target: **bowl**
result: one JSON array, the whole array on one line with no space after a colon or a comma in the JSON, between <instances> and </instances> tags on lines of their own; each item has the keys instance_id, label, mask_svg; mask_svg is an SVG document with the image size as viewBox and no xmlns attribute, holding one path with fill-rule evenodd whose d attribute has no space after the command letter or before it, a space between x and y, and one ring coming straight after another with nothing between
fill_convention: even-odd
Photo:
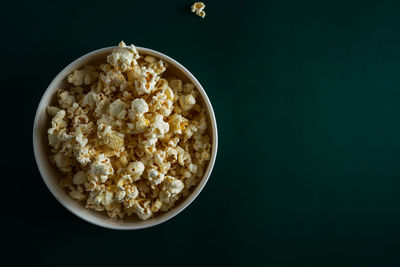
<instances>
[{"instance_id":1,"label":"bowl","mask_svg":"<svg viewBox=\"0 0 400 267\"><path fill-rule=\"evenodd\" d=\"M47 130L50 126L50 116L47 114L46 107L56 101L56 91L60 88L67 88L68 84L66 78L73 70L78 69L88 64L93 64L97 65L106 62L106 56L111 53L117 46L112 46L93 51L75 60L61 71L50 84L44 93L41 99L36 112L33 129L33 142L34 154L37 165L44 182L50 191L54 196L66 209L87 222L106 228L123 230L140 229L157 225L166 221L172 218L186 208L200 193L209 179L211 173L216 159L218 143L217 126L214 112L208 96L201 85L193 75L183 66L173 59L159 52L147 48L137 47L138 52L142 55L150 55L161 59L169 64L168 68L172 74L184 80L192 82L199 91L200 101L206 109L208 120L208 129L211 140L212 147L210 160L202 178L198 184L192 189L190 194L178 201L175 207L166 212L157 214L149 220L143 221L134 215L121 219L115 219L111 218L105 213L92 210L84 207L84 204L72 199L67 193L59 184L60 171L49 161L50 151L47 136Z\"/></svg>"}]
</instances>

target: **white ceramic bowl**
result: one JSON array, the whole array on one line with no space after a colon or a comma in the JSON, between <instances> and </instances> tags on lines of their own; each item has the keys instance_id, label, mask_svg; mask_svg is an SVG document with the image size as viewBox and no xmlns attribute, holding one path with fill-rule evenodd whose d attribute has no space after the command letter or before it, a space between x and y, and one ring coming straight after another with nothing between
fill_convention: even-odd
<instances>
[{"instance_id":1,"label":"white ceramic bowl","mask_svg":"<svg viewBox=\"0 0 400 267\"><path fill-rule=\"evenodd\" d=\"M173 209L165 213L161 213L146 221L142 221L136 216L130 216L124 219L113 219L109 217L104 213L85 208L83 204L69 197L65 190L58 185L60 173L54 165L49 160L50 151L47 136L47 130L50 125L50 119L46 111L46 107L50 104L56 102L56 91L60 88L69 88L65 78L74 70L78 69L87 64L98 64L106 62L106 55L110 54L115 47L107 47L87 54L79 58L67 66L56 76L47 89L42 97L37 109L34 122L33 133L33 141L34 153L37 164L42 177L45 183L53 195L64 207L82 219L99 226L114 229L138 229L150 227L166 221L170 219L179 213L189 205L198 195L205 185L212 171L216 158L218 142L217 128L215 116L212 106L202 86L192 74L183 66L173 59L159 52L146 48L136 47L140 54L151 55L171 64L168 68L177 76L191 82L196 86L200 93L201 102L206 109L208 114L208 126L212 144L212 149L211 158L206 169L203 177L197 186L193 188L190 194L177 203Z\"/></svg>"}]
</instances>

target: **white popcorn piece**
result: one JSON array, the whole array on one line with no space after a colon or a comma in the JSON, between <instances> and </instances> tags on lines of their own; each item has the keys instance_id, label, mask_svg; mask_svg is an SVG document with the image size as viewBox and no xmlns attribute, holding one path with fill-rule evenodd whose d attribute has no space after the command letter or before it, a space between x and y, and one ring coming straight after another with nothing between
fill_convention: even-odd
<instances>
[{"instance_id":1,"label":"white popcorn piece","mask_svg":"<svg viewBox=\"0 0 400 267\"><path fill-rule=\"evenodd\" d=\"M134 185L126 185L125 188L126 192L125 199L130 200L136 199L136 198L139 194L139 192L136 186Z\"/></svg>"},{"instance_id":2,"label":"white popcorn piece","mask_svg":"<svg viewBox=\"0 0 400 267\"><path fill-rule=\"evenodd\" d=\"M96 103L100 100L100 96L92 90L85 95L82 102L82 106L85 107L90 107L92 109L96 107Z\"/></svg>"},{"instance_id":3,"label":"white popcorn piece","mask_svg":"<svg viewBox=\"0 0 400 267\"><path fill-rule=\"evenodd\" d=\"M163 185L162 190L160 193L160 199L164 204L169 205L173 204L176 200L176 195L180 193L183 189L184 187L184 183L178 179L175 178L171 176L165 176L164 182Z\"/></svg>"},{"instance_id":4,"label":"white popcorn piece","mask_svg":"<svg viewBox=\"0 0 400 267\"><path fill-rule=\"evenodd\" d=\"M112 66L121 70L121 71L125 71L138 63L136 61L140 57L134 45L126 46L126 44L122 41L121 41L118 48L114 49L111 54L107 57L107 62Z\"/></svg>"},{"instance_id":5,"label":"white popcorn piece","mask_svg":"<svg viewBox=\"0 0 400 267\"><path fill-rule=\"evenodd\" d=\"M126 195L126 191L117 191L116 195L115 193L115 198L118 202L122 202L124 199Z\"/></svg>"},{"instance_id":6,"label":"white popcorn piece","mask_svg":"<svg viewBox=\"0 0 400 267\"><path fill-rule=\"evenodd\" d=\"M100 79L104 86L103 91L105 95L109 95L118 90L122 86L123 88L126 87L126 80L123 74L119 71L115 70L111 70L111 71L104 73L106 74L102 73L100 75Z\"/></svg>"},{"instance_id":7,"label":"white popcorn piece","mask_svg":"<svg viewBox=\"0 0 400 267\"><path fill-rule=\"evenodd\" d=\"M163 165L164 160L166 156L166 152L164 151L157 151L153 154L154 160L154 162L160 166Z\"/></svg>"},{"instance_id":8,"label":"white popcorn piece","mask_svg":"<svg viewBox=\"0 0 400 267\"><path fill-rule=\"evenodd\" d=\"M60 130L60 128L65 128L67 125L65 121L63 120L66 114L65 110L59 110L53 118L51 122L51 126L52 126L48 131L48 133L52 134L55 131Z\"/></svg>"},{"instance_id":9,"label":"white popcorn piece","mask_svg":"<svg viewBox=\"0 0 400 267\"><path fill-rule=\"evenodd\" d=\"M178 156L178 161L179 165L184 166L185 166L191 163L191 157L189 153L181 147L179 146L176 147L176 148Z\"/></svg>"},{"instance_id":10,"label":"white popcorn piece","mask_svg":"<svg viewBox=\"0 0 400 267\"><path fill-rule=\"evenodd\" d=\"M163 116L159 114L157 114L151 118L151 133L155 135L158 138L163 138L165 134L169 131L169 124L163 120Z\"/></svg>"},{"instance_id":11,"label":"white popcorn piece","mask_svg":"<svg viewBox=\"0 0 400 267\"><path fill-rule=\"evenodd\" d=\"M196 164L190 163L188 167L188 169L191 173L196 174L198 169L198 166Z\"/></svg>"},{"instance_id":12,"label":"white popcorn piece","mask_svg":"<svg viewBox=\"0 0 400 267\"><path fill-rule=\"evenodd\" d=\"M132 182L132 180L131 175L125 175L123 176L118 180L116 184L119 190L125 190L125 184L133 183Z\"/></svg>"},{"instance_id":13,"label":"white popcorn piece","mask_svg":"<svg viewBox=\"0 0 400 267\"><path fill-rule=\"evenodd\" d=\"M90 85L95 82L98 78L99 74L96 70L96 68L92 66L84 66L82 69L78 70L74 70L67 78L68 82L71 83L75 86L80 86L84 84L86 85Z\"/></svg>"},{"instance_id":14,"label":"white popcorn piece","mask_svg":"<svg viewBox=\"0 0 400 267\"><path fill-rule=\"evenodd\" d=\"M75 102L75 96L67 91L63 91L59 93L58 97L58 101L60 105L63 109L65 109L72 106Z\"/></svg>"},{"instance_id":15,"label":"white popcorn piece","mask_svg":"<svg viewBox=\"0 0 400 267\"><path fill-rule=\"evenodd\" d=\"M91 157L89 149L86 147L79 146L75 148L73 153L78 163L82 164L84 166L91 162Z\"/></svg>"},{"instance_id":16,"label":"white popcorn piece","mask_svg":"<svg viewBox=\"0 0 400 267\"><path fill-rule=\"evenodd\" d=\"M125 117L126 113L126 104L119 99L118 99L111 103L109 107L110 111L110 115L118 119L122 119Z\"/></svg>"},{"instance_id":17,"label":"white popcorn piece","mask_svg":"<svg viewBox=\"0 0 400 267\"><path fill-rule=\"evenodd\" d=\"M147 104L145 100L141 98L136 98L136 99L132 101L131 106L130 112L133 114L133 117L138 116L136 115L147 113L149 109Z\"/></svg>"},{"instance_id":18,"label":"white popcorn piece","mask_svg":"<svg viewBox=\"0 0 400 267\"><path fill-rule=\"evenodd\" d=\"M155 86L159 78L153 69L142 67L141 70L139 78L135 83L135 87L138 94L138 95L149 94L155 89Z\"/></svg>"},{"instance_id":19,"label":"white popcorn piece","mask_svg":"<svg viewBox=\"0 0 400 267\"><path fill-rule=\"evenodd\" d=\"M60 171L65 172L70 172L71 170L71 166L72 162L70 158L68 157L67 157L61 153L58 153L54 155L54 160L56 164Z\"/></svg>"},{"instance_id":20,"label":"white popcorn piece","mask_svg":"<svg viewBox=\"0 0 400 267\"><path fill-rule=\"evenodd\" d=\"M111 204L114 198L114 193L110 191L106 190L102 196L101 203L103 206L107 206Z\"/></svg>"},{"instance_id":21,"label":"white popcorn piece","mask_svg":"<svg viewBox=\"0 0 400 267\"><path fill-rule=\"evenodd\" d=\"M94 116L98 118L100 118L104 115L106 115L106 111L109 105L110 100L108 100L110 99L103 94L104 93L99 93L98 95L98 99L96 103L96 107L94 111Z\"/></svg>"},{"instance_id":22,"label":"white popcorn piece","mask_svg":"<svg viewBox=\"0 0 400 267\"><path fill-rule=\"evenodd\" d=\"M165 179L163 190L168 192L172 195L176 195L180 193L183 189L184 187L183 182L171 176L166 176Z\"/></svg>"},{"instance_id":23,"label":"white popcorn piece","mask_svg":"<svg viewBox=\"0 0 400 267\"><path fill-rule=\"evenodd\" d=\"M58 113L59 110L60 112L60 108L52 106L47 106L47 108L46 109L49 115L54 116Z\"/></svg>"},{"instance_id":24,"label":"white popcorn piece","mask_svg":"<svg viewBox=\"0 0 400 267\"><path fill-rule=\"evenodd\" d=\"M111 164L111 160L103 155L105 154L101 154L96 157L95 161L91 164L91 167L88 174L90 180L92 180L98 182L105 183L109 177L110 176L114 174L114 170Z\"/></svg>"},{"instance_id":25,"label":"white popcorn piece","mask_svg":"<svg viewBox=\"0 0 400 267\"><path fill-rule=\"evenodd\" d=\"M187 124L188 124L188 120L186 118L182 117L182 115L175 113L170 118L168 122L170 127L170 129L173 133L178 134L182 134L182 132Z\"/></svg>"},{"instance_id":26,"label":"white popcorn piece","mask_svg":"<svg viewBox=\"0 0 400 267\"><path fill-rule=\"evenodd\" d=\"M111 130L111 126L108 126L102 123L98 126L98 135L99 137L104 139L105 144L109 147L116 150L123 151L124 149L124 135L117 132L113 130Z\"/></svg>"},{"instance_id":27,"label":"white popcorn piece","mask_svg":"<svg viewBox=\"0 0 400 267\"><path fill-rule=\"evenodd\" d=\"M180 106L181 106L183 110L187 111L193 108L193 107L196 103L195 97L193 95L189 94L188 95L184 95L180 96L179 100Z\"/></svg>"},{"instance_id":28,"label":"white popcorn piece","mask_svg":"<svg viewBox=\"0 0 400 267\"><path fill-rule=\"evenodd\" d=\"M153 168L152 168L148 170L148 175L147 173L148 179L153 185L157 185L164 181L164 174L160 173L156 170Z\"/></svg>"},{"instance_id":29,"label":"white popcorn piece","mask_svg":"<svg viewBox=\"0 0 400 267\"><path fill-rule=\"evenodd\" d=\"M196 125L192 124L190 124L184 129L183 133L184 135L184 139L187 140L191 138L192 138L192 137L196 132L197 134L197 129L198 129Z\"/></svg>"},{"instance_id":30,"label":"white popcorn piece","mask_svg":"<svg viewBox=\"0 0 400 267\"><path fill-rule=\"evenodd\" d=\"M150 201L148 200L139 200L134 202L134 206L135 212L142 220L146 220L150 218L153 214L150 208Z\"/></svg>"},{"instance_id":31,"label":"white popcorn piece","mask_svg":"<svg viewBox=\"0 0 400 267\"><path fill-rule=\"evenodd\" d=\"M157 75L161 75L166 69L166 67L165 63L161 60L160 60L156 62L152 62L149 64L149 68L153 69L154 71Z\"/></svg>"},{"instance_id":32,"label":"white popcorn piece","mask_svg":"<svg viewBox=\"0 0 400 267\"><path fill-rule=\"evenodd\" d=\"M88 144L88 139L81 133L77 133L75 137L76 141L78 145L83 147L86 146L87 142Z\"/></svg>"},{"instance_id":33,"label":"white popcorn piece","mask_svg":"<svg viewBox=\"0 0 400 267\"><path fill-rule=\"evenodd\" d=\"M140 179L140 177L144 171L145 167L143 163L139 161L134 161L136 162L131 162L127 167L127 172L131 175L133 180L136 181Z\"/></svg>"}]
</instances>

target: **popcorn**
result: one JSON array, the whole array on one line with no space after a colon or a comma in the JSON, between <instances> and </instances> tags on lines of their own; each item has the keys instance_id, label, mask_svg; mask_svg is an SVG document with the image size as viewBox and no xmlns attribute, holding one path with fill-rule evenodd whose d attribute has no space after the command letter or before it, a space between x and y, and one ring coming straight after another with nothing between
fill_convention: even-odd
<instances>
[{"instance_id":1,"label":"popcorn","mask_svg":"<svg viewBox=\"0 0 400 267\"><path fill-rule=\"evenodd\" d=\"M67 91L61 91L63 90L59 91L58 100L60 107L64 109L68 109L67 108L72 106L75 102L75 98L73 94L71 94Z\"/></svg>"},{"instance_id":2,"label":"popcorn","mask_svg":"<svg viewBox=\"0 0 400 267\"><path fill-rule=\"evenodd\" d=\"M153 69L144 67L142 67L141 70L140 74L139 79L135 81L135 87L138 94L139 95L147 94L151 93L154 89L157 82L159 78Z\"/></svg>"},{"instance_id":3,"label":"popcorn","mask_svg":"<svg viewBox=\"0 0 400 267\"><path fill-rule=\"evenodd\" d=\"M140 200L134 202L134 208L136 213L142 220L146 220L150 218L153 214L150 208L150 201L148 200Z\"/></svg>"},{"instance_id":4,"label":"popcorn","mask_svg":"<svg viewBox=\"0 0 400 267\"><path fill-rule=\"evenodd\" d=\"M171 176L166 176L164 180L164 184L160 193L160 200L165 204L170 206L171 205L177 200L176 196L182 191L184 187L184 183L182 181Z\"/></svg>"},{"instance_id":5,"label":"popcorn","mask_svg":"<svg viewBox=\"0 0 400 267\"><path fill-rule=\"evenodd\" d=\"M139 115L136 121L135 128L137 132L137 133L141 133L145 131L148 126L150 125L150 121L145 117L143 115Z\"/></svg>"},{"instance_id":6,"label":"popcorn","mask_svg":"<svg viewBox=\"0 0 400 267\"><path fill-rule=\"evenodd\" d=\"M67 125L66 121L63 120L66 114L65 110L59 110L52 119L51 124L52 127L48 129L49 144L54 148L58 148L59 143L60 139L59 134L60 130L66 127Z\"/></svg>"},{"instance_id":7,"label":"popcorn","mask_svg":"<svg viewBox=\"0 0 400 267\"><path fill-rule=\"evenodd\" d=\"M184 95L180 96L179 100L180 106L181 106L183 110L187 111L193 108L193 107L196 103L195 97L193 95L189 94L190 95Z\"/></svg>"},{"instance_id":8,"label":"popcorn","mask_svg":"<svg viewBox=\"0 0 400 267\"><path fill-rule=\"evenodd\" d=\"M151 130L150 128L151 133L156 134L154 135L158 138L163 138L165 134L169 131L169 124L163 120L163 116L159 114L156 114L156 115L152 117L151 122Z\"/></svg>"},{"instance_id":9,"label":"popcorn","mask_svg":"<svg viewBox=\"0 0 400 267\"><path fill-rule=\"evenodd\" d=\"M123 151L124 149L124 135L112 130L110 126L106 126L105 124L101 123L98 127L98 136L104 139L104 143L108 146L113 149L117 149Z\"/></svg>"},{"instance_id":10,"label":"popcorn","mask_svg":"<svg viewBox=\"0 0 400 267\"><path fill-rule=\"evenodd\" d=\"M96 104L99 100L100 97L92 90L85 95L84 96L82 103L83 108L84 107L88 107L92 109L96 106Z\"/></svg>"},{"instance_id":11,"label":"popcorn","mask_svg":"<svg viewBox=\"0 0 400 267\"><path fill-rule=\"evenodd\" d=\"M98 155L94 162L92 164L88 174L89 175L89 179L97 182L104 183L106 182L108 178L114 174L114 170L111 164L111 163L110 159L104 156L104 154L99 154L101 155Z\"/></svg>"},{"instance_id":12,"label":"popcorn","mask_svg":"<svg viewBox=\"0 0 400 267\"><path fill-rule=\"evenodd\" d=\"M125 190L125 186L126 182L127 184L132 183L132 179L130 175L125 175L121 177L116 184L119 190Z\"/></svg>"},{"instance_id":13,"label":"popcorn","mask_svg":"<svg viewBox=\"0 0 400 267\"><path fill-rule=\"evenodd\" d=\"M173 133L178 134L182 134L182 131L187 123L187 119L183 117L182 116L182 115L174 113L170 118L168 122L171 130L172 130Z\"/></svg>"},{"instance_id":14,"label":"popcorn","mask_svg":"<svg viewBox=\"0 0 400 267\"><path fill-rule=\"evenodd\" d=\"M105 94L105 95L109 95L116 91L121 85L125 85L126 81L124 76L120 71L116 70L111 70L105 74L103 73L100 74L100 79L103 84L104 88L103 90Z\"/></svg>"},{"instance_id":15,"label":"popcorn","mask_svg":"<svg viewBox=\"0 0 400 267\"><path fill-rule=\"evenodd\" d=\"M83 66L85 67L80 70L74 70L67 78L68 82L73 84L75 86L80 86L84 84L86 85L90 85L98 79L99 73L97 72L95 67L91 66Z\"/></svg>"},{"instance_id":16,"label":"popcorn","mask_svg":"<svg viewBox=\"0 0 400 267\"><path fill-rule=\"evenodd\" d=\"M131 176L132 174L132 179L135 181L139 180L145 168L144 164L142 162L138 161L134 162L131 162L127 167L127 171Z\"/></svg>"},{"instance_id":17,"label":"popcorn","mask_svg":"<svg viewBox=\"0 0 400 267\"><path fill-rule=\"evenodd\" d=\"M61 153L58 153L54 155L54 160L56 165L59 169L60 171L65 172L69 172L71 171L71 167L72 161L67 157Z\"/></svg>"},{"instance_id":18,"label":"popcorn","mask_svg":"<svg viewBox=\"0 0 400 267\"><path fill-rule=\"evenodd\" d=\"M126 185L126 194L125 198L128 199L134 199L138 196L139 192L136 186L134 185Z\"/></svg>"},{"instance_id":19,"label":"popcorn","mask_svg":"<svg viewBox=\"0 0 400 267\"><path fill-rule=\"evenodd\" d=\"M145 113L148 112L149 109L147 104L145 100L141 98L137 98L132 101L131 106L130 112L133 114L133 117L137 115L140 115Z\"/></svg>"},{"instance_id":20,"label":"popcorn","mask_svg":"<svg viewBox=\"0 0 400 267\"><path fill-rule=\"evenodd\" d=\"M118 119L122 119L125 117L126 113L126 104L119 99L118 99L111 103L109 107L110 111L110 115Z\"/></svg>"},{"instance_id":21,"label":"popcorn","mask_svg":"<svg viewBox=\"0 0 400 267\"><path fill-rule=\"evenodd\" d=\"M191 7L191 11L197 15L203 18L206 16L204 15L206 15L204 10L203 9L205 8L205 4L202 2L195 2Z\"/></svg>"},{"instance_id":22,"label":"popcorn","mask_svg":"<svg viewBox=\"0 0 400 267\"><path fill-rule=\"evenodd\" d=\"M47 106L47 107L46 109L49 115L54 116L56 115L59 110L60 112L60 108L52 106Z\"/></svg>"},{"instance_id":23,"label":"popcorn","mask_svg":"<svg viewBox=\"0 0 400 267\"><path fill-rule=\"evenodd\" d=\"M207 117L204 108L195 100L199 94L192 82L184 83L180 78L164 77L168 64L152 56L140 56L133 45L127 46L122 42L107 58L107 62L98 66L86 66L71 73L66 79L72 86L69 90L61 89L57 92L58 104L47 107L47 112L52 118L47 132L52 155L50 159L61 172L62 178L60 184L71 198L84 203L87 208L106 213L112 218L123 218L136 215L144 221L160 213L172 209L178 200L190 194L190 189L200 181L211 155L211 145L207 130Z\"/></svg>"},{"instance_id":24,"label":"popcorn","mask_svg":"<svg viewBox=\"0 0 400 267\"><path fill-rule=\"evenodd\" d=\"M75 159L76 157L77 162L85 166L86 165L91 161L90 157L91 157L89 149L86 147L79 146L75 148L73 154L74 152Z\"/></svg>"},{"instance_id":25,"label":"popcorn","mask_svg":"<svg viewBox=\"0 0 400 267\"><path fill-rule=\"evenodd\" d=\"M183 182L171 176L166 176L165 179L163 190L174 196L178 194L183 190L184 187Z\"/></svg>"},{"instance_id":26,"label":"popcorn","mask_svg":"<svg viewBox=\"0 0 400 267\"><path fill-rule=\"evenodd\" d=\"M172 89L174 92L175 93L182 92L182 81L179 79L172 79L169 83L169 85Z\"/></svg>"},{"instance_id":27,"label":"popcorn","mask_svg":"<svg viewBox=\"0 0 400 267\"><path fill-rule=\"evenodd\" d=\"M164 179L164 174L160 173L156 170L153 168L152 168L148 170L148 180L152 183L150 184L156 185L160 184Z\"/></svg>"},{"instance_id":28,"label":"popcorn","mask_svg":"<svg viewBox=\"0 0 400 267\"><path fill-rule=\"evenodd\" d=\"M107 56L107 62L112 66L124 72L125 71L134 65L138 65L137 64L136 60L140 57L134 45L129 46L129 47L122 41L121 41L118 48L113 50L111 54L112 55Z\"/></svg>"},{"instance_id":29,"label":"popcorn","mask_svg":"<svg viewBox=\"0 0 400 267\"><path fill-rule=\"evenodd\" d=\"M179 146L177 146L176 149L177 153L177 157L179 165L184 166L188 165L191 161L191 157L189 153L181 147Z\"/></svg>"},{"instance_id":30,"label":"popcorn","mask_svg":"<svg viewBox=\"0 0 400 267\"><path fill-rule=\"evenodd\" d=\"M158 198L157 200L153 202L151 207L151 211L154 213L159 211L162 205L162 200L161 202Z\"/></svg>"},{"instance_id":31,"label":"popcorn","mask_svg":"<svg viewBox=\"0 0 400 267\"><path fill-rule=\"evenodd\" d=\"M79 171L74 175L73 179L73 183L77 185L80 185L85 183L87 179L87 173L83 171Z\"/></svg>"}]
</instances>

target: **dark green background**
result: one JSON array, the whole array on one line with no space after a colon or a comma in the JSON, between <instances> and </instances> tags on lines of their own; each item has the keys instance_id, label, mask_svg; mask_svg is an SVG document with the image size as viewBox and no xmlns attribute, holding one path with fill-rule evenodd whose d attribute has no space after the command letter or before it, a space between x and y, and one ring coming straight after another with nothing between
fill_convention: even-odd
<instances>
[{"instance_id":1,"label":"dark green background","mask_svg":"<svg viewBox=\"0 0 400 267\"><path fill-rule=\"evenodd\" d=\"M211 266L215 265L316 266L400 266L400 260L400 35L400 2L393 1L205 1L207 15L204 20L190 13L188 0L160 1L9 1L1 5L1 61L0 65L2 96L2 189L1 218L5 223L2 241L7 247L1 254L17 262L39 263L43 266L57 263L68 266L79 264L117 266ZM217 161L211 177L203 192L186 210L168 222L153 228L137 231L116 231L100 228L85 222L71 214L54 199L42 181L34 161L31 136L35 110L42 94L55 75L73 60L92 50L117 44L120 40L160 51L179 61L191 71L203 85L215 109L220 139Z\"/></svg>"}]
</instances>

